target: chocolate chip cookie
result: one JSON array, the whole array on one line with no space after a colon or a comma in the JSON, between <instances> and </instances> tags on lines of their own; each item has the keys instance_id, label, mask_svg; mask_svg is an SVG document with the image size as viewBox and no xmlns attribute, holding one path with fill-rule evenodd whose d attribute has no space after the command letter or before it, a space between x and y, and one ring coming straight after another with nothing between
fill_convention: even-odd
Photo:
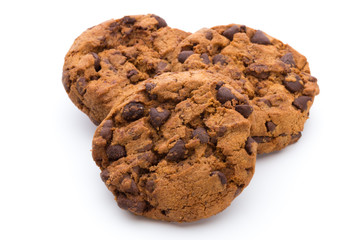
<instances>
[{"instance_id":1,"label":"chocolate chip cookie","mask_svg":"<svg viewBox=\"0 0 360 240\"><path fill-rule=\"evenodd\" d=\"M79 36L75 41L66 56L63 71L62 81L67 93L76 106L89 116L92 121L97 125L106 117L114 103L120 97L124 97L124 93L133 88L137 83L161 73L170 71L170 65L168 60L177 44L189 34L177 29L169 28L163 18L150 14L149 15L127 16L120 19L108 21L88 29Z\"/></svg>"},{"instance_id":2,"label":"chocolate chip cookie","mask_svg":"<svg viewBox=\"0 0 360 240\"><path fill-rule=\"evenodd\" d=\"M124 99L118 102L96 130L93 141L93 158L102 171L101 178L115 197L118 206L135 214L166 221L189 222L209 217L225 209L231 202L249 183L254 173L257 144L250 136L250 116L246 116L250 106L248 96L242 94L242 86L224 75L205 70L176 73L165 73L141 83Z\"/></svg>"},{"instance_id":3,"label":"chocolate chip cookie","mask_svg":"<svg viewBox=\"0 0 360 240\"><path fill-rule=\"evenodd\" d=\"M296 142L301 136L301 132L308 117L310 108L319 90L316 78L311 75L307 59L291 47L259 30L252 29L243 25L232 24L225 26L218 26L211 29L202 29L184 39L175 50L172 60L172 71L187 71L197 69L205 69L220 73L230 77L241 86L241 93L249 97L249 106L238 109L245 118L251 117L251 135L254 140L259 143L258 153L266 153L282 149L289 144Z\"/></svg>"}]
</instances>

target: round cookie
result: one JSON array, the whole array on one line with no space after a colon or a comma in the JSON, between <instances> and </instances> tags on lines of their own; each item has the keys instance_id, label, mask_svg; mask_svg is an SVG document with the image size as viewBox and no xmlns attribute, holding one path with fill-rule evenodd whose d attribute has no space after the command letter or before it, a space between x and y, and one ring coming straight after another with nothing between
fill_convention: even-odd
<instances>
[{"instance_id":1,"label":"round cookie","mask_svg":"<svg viewBox=\"0 0 360 240\"><path fill-rule=\"evenodd\" d=\"M192 71L179 73L165 73L138 85L133 94L116 105L96 130L93 141L93 158L102 171L101 178L114 195L119 207L136 214L159 220L179 222L189 222L209 217L225 209L231 202L249 183L254 173L257 145L250 135L250 121L236 110L236 106L245 106L248 101L247 96L240 94L240 87L229 78L223 75L206 71Z\"/></svg>"},{"instance_id":2,"label":"round cookie","mask_svg":"<svg viewBox=\"0 0 360 240\"><path fill-rule=\"evenodd\" d=\"M165 20L155 15L150 14L148 15L126 16L121 19L107 21L91 28L82 33L75 41L65 57L62 80L64 87L70 98L77 107L89 116L90 119L97 125L104 119L117 99L123 97L124 92L128 92L128 89L132 89L137 83L155 75L170 70L170 66L168 59L173 53L175 46L189 34L177 29L173 29L167 26Z\"/></svg>"},{"instance_id":3,"label":"round cookie","mask_svg":"<svg viewBox=\"0 0 360 240\"><path fill-rule=\"evenodd\" d=\"M289 144L296 142L301 136L301 132L308 117L310 108L319 90L316 78L310 75L309 65L305 57L289 46L259 30L252 29L243 25L232 24L225 26L220 26L209 29L202 29L195 33L190 35L181 42L176 49L172 61L172 71L185 71L197 69L206 69L221 73L232 78L241 86L241 93L249 96L251 108L243 109L244 117L252 116L251 136L259 143L258 153L266 153L282 149Z\"/></svg>"}]
</instances>

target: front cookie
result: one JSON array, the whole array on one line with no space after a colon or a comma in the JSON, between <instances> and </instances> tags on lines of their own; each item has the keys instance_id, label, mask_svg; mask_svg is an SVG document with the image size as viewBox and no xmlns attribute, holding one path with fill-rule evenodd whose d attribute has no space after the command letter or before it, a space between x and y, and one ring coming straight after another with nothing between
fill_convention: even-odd
<instances>
[{"instance_id":1,"label":"front cookie","mask_svg":"<svg viewBox=\"0 0 360 240\"><path fill-rule=\"evenodd\" d=\"M160 220L180 222L189 222L209 217L225 209L231 202L249 183L254 173L257 144L250 136L250 122L234 107L246 105L247 97L239 93L238 85L228 78L222 75L204 71L178 73L165 73L141 85L134 94L117 105L99 126L93 140L93 158L102 170L101 177L114 195L119 206L136 214Z\"/></svg>"}]
</instances>

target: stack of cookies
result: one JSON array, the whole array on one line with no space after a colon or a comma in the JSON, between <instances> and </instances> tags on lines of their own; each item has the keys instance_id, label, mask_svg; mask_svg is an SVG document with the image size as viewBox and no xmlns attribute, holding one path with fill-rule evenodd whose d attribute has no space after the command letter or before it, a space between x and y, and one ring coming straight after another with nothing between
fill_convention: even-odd
<instances>
[{"instance_id":1,"label":"stack of cookies","mask_svg":"<svg viewBox=\"0 0 360 240\"><path fill-rule=\"evenodd\" d=\"M107 21L88 29L77 38L65 58L62 81L70 100L98 126L93 139L93 159L101 170L101 178L114 195L119 207L135 214L166 221L189 222L209 217L222 211L239 195L250 182L255 170L256 155L279 150L299 140L315 96L319 93L317 79L310 74L309 65L305 57L289 46L259 30L255 30L243 25L233 24L202 29L192 34L169 27L162 17L150 15L125 16L121 19Z\"/></svg>"}]
</instances>

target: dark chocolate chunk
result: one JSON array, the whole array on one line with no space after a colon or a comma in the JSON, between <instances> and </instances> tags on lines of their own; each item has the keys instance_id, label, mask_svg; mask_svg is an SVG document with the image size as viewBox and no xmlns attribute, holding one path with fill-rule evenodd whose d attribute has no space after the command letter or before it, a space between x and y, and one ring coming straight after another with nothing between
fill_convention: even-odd
<instances>
[{"instance_id":1,"label":"dark chocolate chunk","mask_svg":"<svg viewBox=\"0 0 360 240\"><path fill-rule=\"evenodd\" d=\"M246 33L246 26L245 25L241 25L240 28L240 32L245 33Z\"/></svg>"},{"instance_id":2,"label":"dark chocolate chunk","mask_svg":"<svg viewBox=\"0 0 360 240\"><path fill-rule=\"evenodd\" d=\"M248 118L253 111L253 107L247 104L243 104L245 105L237 105L235 106L235 110L240 113L243 117Z\"/></svg>"},{"instance_id":3,"label":"dark chocolate chunk","mask_svg":"<svg viewBox=\"0 0 360 240\"><path fill-rule=\"evenodd\" d=\"M227 183L227 179L225 175L226 174L221 173L223 172L218 171L214 171L210 173L210 176L217 175L219 178L222 185L225 185Z\"/></svg>"},{"instance_id":4,"label":"dark chocolate chunk","mask_svg":"<svg viewBox=\"0 0 360 240\"><path fill-rule=\"evenodd\" d=\"M290 145L291 144L296 142L301 138L302 134L303 133L299 132L296 134L291 135Z\"/></svg>"},{"instance_id":5,"label":"dark chocolate chunk","mask_svg":"<svg viewBox=\"0 0 360 240\"><path fill-rule=\"evenodd\" d=\"M267 121L265 124L268 132L270 132L274 131L277 125L275 124L271 121Z\"/></svg>"},{"instance_id":6,"label":"dark chocolate chunk","mask_svg":"<svg viewBox=\"0 0 360 240\"><path fill-rule=\"evenodd\" d=\"M294 60L293 55L291 52L289 52L287 53L279 59L283 62L292 66L293 67L297 66L296 65Z\"/></svg>"},{"instance_id":7,"label":"dark chocolate chunk","mask_svg":"<svg viewBox=\"0 0 360 240\"><path fill-rule=\"evenodd\" d=\"M67 93L68 92L70 91L70 83L71 85L70 75L69 71L63 71L62 76L62 82L64 87Z\"/></svg>"},{"instance_id":8,"label":"dark chocolate chunk","mask_svg":"<svg viewBox=\"0 0 360 240\"><path fill-rule=\"evenodd\" d=\"M243 190L245 186L245 184L241 184L240 187L239 185L235 193L235 197L237 197Z\"/></svg>"},{"instance_id":9,"label":"dark chocolate chunk","mask_svg":"<svg viewBox=\"0 0 360 240\"><path fill-rule=\"evenodd\" d=\"M186 147L185 149L185 144L183 140L179 139L173 147L171 148L166 157L167 160L178 162L184 159L185 155Z\"/></svg>"},{"instance_id":10,"label":"dark chocolate chunk","mask_svg":"<svg viewBox=\"0 0 360 240\"><path fill-rule=\"evenodd\" d=\"M145 110L144 104L143 104L139 102L131 102L126 105L125 106L122 113L122 116L125 120L130 121L134 121L143 117L144 113L144 108Z\"/></svg>"},{"instance_id":11,"label":"dark chocolate chunk","mask_svg":"<svg viewBox=\"0 0 360 240\"><path fill-rule=\"evenodd\" d=\"M234 99L237 100L236 96L232 93L230 89L225 87L220 87L217 93L217 99L219 102L223 104Z\"/></svg>"},{"instance_id":12,"label":"dark chocolate chunk","mask_svg":"<svg viewBox=\"0 0 360 240\"><path fill-rule=\"evenodd\" d=\"M140 213L144 212L146 208L147 205L145 201L136 201L135 199L131 199L127 198L125 194L121 193L120 193L117 198L117 203L120 208L131 211L131 212Z\"/></svg>"},{"instance_id":13,"label":"dark chocolate chunk","mask_svg":"<svg viewBox=\"0 0 360 240\"><path fill-rule=\"evenodd\" d=\"M208 143L210 139L210 138L205 128L201 127L199 127L195 129L192 133L192 138L197 138L199 139L201 143Z\"/></svg>"},{"instance_id":14,"label":"dark chocolate chunk","mask_svg":"<svg viewBox=\"0 0 360 240\"><path fill-rule=\"evenodd\" d=\"M94 67L96 72L100 71L101 70L100 59L98 55L96 53L92 52L91 53L94 58Z\"/></svg>"},{"instance_id":15,"label":"dark chocolate chunk","mask_svg":"<svg viewBox=\"0 0 360 240\"><path fill-rule=\"evenodd\" d=\"M265 103L268 107L270 107L273 105L271 103L268 99L262 98L257 101Z\"/></svg>"},{"instance_id":16,"label":"dark chocolate chunk","mask_svg":"<svg viewBox=\"0 0 360 240\"><path fill-rule=\"evenodd\" d=\"M104 183L109 179L110 175L109 171L106 169L104 169L100 174L100 176L102 180Z\"/></svg>"},{"instance_id":17,"label":"dark chocolate chunk","mask_svg":"<svg viewBox=\"0 0 360 240\"><path fill-rule=\"evenodd\" d=\"M223 137L225 134L227 130L227 127L225 126L220 126L218 130L217 131L217 137Z\"/></svg>"},{"instance_id":18,"label":"dark chocolate chunk","mask_svg":"<svg viewBox=\"0 0 360 240\"><path fill-rule=\"evenodd\" d=\"M139 191L139 190L134 180L128 175L122 179L121 186L123 191L127 193L129 193L133 195L138 195Z\"/></svg>"},{"instance_id":19,"label":"dark chocolate chunk","mask_svg":"<svg viewBox=\"0 0 360 240\"><path fill-rule=\"evenodd\" d=\"M270 74L268 66L263 64L256 64L254 63L249 66L247 70L249 73L251 75L257 78L259 78L259 80L263 80L268 78Z\"/></svg>"},{"instance_id":20,"label":"dark chocolate chunk","mask_svg":"<svg viewBox=\"0 0 360 240\"><path fill-rule=\"evenodd\" d=\"M145 189L149 191L149 192L153 192L155 189L155 184L154 180L150 179L151 180L147 180L145 185Z\"/></svg>"},{"instance_id":21,"label":"dark chocolate chunk","mask_svg":"<svg viewBox=\"0 0 360 240\"><path fill-rule=\"evenodd\" d=\"M222 82L224 81L220 81L216 84L215 89L218 90L219 90L221 86L222 86L226 83Z\"/></svg>"},{"instance_id":22,"label":"dark chocolate chunk","mask_svg":"<svg viewBox=\"0 0 360 240\"><path fill-rule=\"evenodd\" d=\"M253 136L252 138L258 143L266 143L271 141L271 137L265 136Z\"/></svg>"},{"instance_id":23,"label":"dark chocolate chunk","mask_svg":"<svg viewBox=\"0 0 360 240\"><path fill-rule=\"evenodd\" d=\"M268 38L261 30L257 30L251 39L251 42L254 43L260 44L267 45L271 44L270 40Z\"/></svg>"},{"instance_id":24,"label":"dark chocolate chunk","mask_svg":"<svg viewBox=\"0 0 360 240\"><path fill-rule=\"evenodd\" d=\"M205 64L210 64L210 60L208 54L204 53L203 52L200 56L200 57Z\"/></svg>"},{"instance_id":25,"label":"dark chocolate chunk","mask_svg":"<svg viewBox=\"0 0 360 240\"><path fill-rule=\"evenodd\" d=\"M307 105L308 101L311 101L312 99L311 97L307 96L298 96L300 97L296 98L292 104L297 108L301 110L302 112L306 110L307 110L308 106Z\"/></svg>"},{"instance_id":26,"label":"dark chocolate chunk","mask_svg":"<svg viewBox=\"0 0 360 240\"><path fill-rule=\"evenodd\" d=\"M210 31L209 31L205 33L205 38L209 40L212 40L213 38L213 33Z\"/></svg>"},{"instance_id":27,"label":"dark chocolate chunk","mask_svg":"<svg viewBox=\"0 0 360 240\"><path fill-rule=\"evenodd\" d=\"M233 39L234 34L238 33L239 31L240 33L240 27L236 25L234 25L232 26L226 30L224 31L222 35L229 39L231 42Z\"/></svg>"},{"instance_id":28,"label":"dark chocolate chunk","mask_svg":"<svg viewBox=\"0 0 360 240\"><path fill-rule=\"evenodd\" d=\"M126 152L124 147L118 144L116 145L112 145L108 146L108 147L106 151L107 156L109 161L114 161L118 160L118 159L126 156Z\"/></svg>"},{"instance_id":29,"label":"dark chocolate chunk","mask_svg":"<svg viewBox=\"0 0 360 240\"><path fill-rule=\"evenodd\" d=\"M104 123L100 132L100 137L101 135L103 139L104 138L107 142L111 139L112 135L113 121L111 120L106 120Z\"/></svg>"},{"instance_id":30,"label":"dark chocolate chunk","mask_svg":"<svg viewBox=\"0 0 360 240\"><path fill-rule=\"evenodd\" d=\"M146 83L145 85L145 89L148 94L148 96L150 100L154 100L157 99L157 95L155 94L151 94L151 90L155 88L156 86L156 84L152 83Z\"/></svg>"},{"instance_id":31,"label":"dark chocolate chunk","mask_svg":"<svg viewBox=\"0 0 360 240\"><path fill-rule=\"evenodd\" d=\"M123 19L123 23L126 24L130 24L131 25L135 23L136 21L136 19L128 16L125 16Z\"/></svg>"},{"instance_id":32,"label":"dark chocolate chunk","mask_svg":"<svg viewBox=\"0 0 360 240\"><path fill-rule=\"evenodd\" d=\"M166 21L162 18L156 15L153 15L153 17L157 20L158 24L157 27L158 29L164 27L168 26L167 25Z\"/></svg>"},{"instance_id":33,"label":"dark chocolate chunk","mask_svg":"<svg viewBox=\"0 0 360 240\"><path fill-rule=\"evenodd\" d=\"M168 65L166 62L159 62L157 65L156 69L156 73L160 73L164 71Z\"/></svg>"},{"instance_id":34,"label":"dark chocolate chunk","mask_svg":"<svg viewBox=\"0 0 360 240\"><path fill-rule=\"evenodd\" d=\"M297 81L288 81L284 80L283 83L286 89L292 93L294 93L302 91L304 87L303 86L300 81L302 79L297 75L295 76L296 80Z\"/></svg>"},{"instance_id":35,"label":"dark chocolate chunk","mask_svg":"<svg viewBox=\"0 0 360 240\"><path fill-rule=\"evenodd\" d=\"M86 90L87 82L85 78L84 77L80 77L76 82L76 88L77 90L81 96L85 94Z\"/></svg>"},{"instance_id":36,"label":"dark chocolate chunk","mask_svg":"<svg viewBox=\"0 0 360 240\"><path fill-rule=\"evenodd\" d=\"M161 127L169 117L170 115L170 111L166 109L162 109L162 111L159 111L155 108L151 108L149 113L150 117L149 122L150 120L150 123L154 128L159 129L160 125Z\"/></svg>"},{"instance_id":37,"label":"dark chocolate chunk","mask_svg":"<svg viewBox=\"0 0 360 240\"><path fill-rule=\"evenodd\" d=\"M180 63L184 63L188 57L192 55L193 53L194 55L194 52L190 50L187 50L180 52L178 56L178 60Z\"/></svg>"},{"instance_id":38,"label":"dark chocolate chunk","mask_svg":"<svg viewBox=\"0 0 360 240\"><path fill-rule=\"evenodd\" d=\"M253 149L252 145L253 147L253 143L255 143L255 141L252 137L248 137L248 138L245 144L245 149L248 154L251 155L254 153Z\"/></svg>"},{"instance_id":39,"label":"dark chocolate chunk","mask_svg":"<svg viewBox=\"0 0 360 240\"><path fill-rule=\"evenodd\" d=\"M127 78L131 80L134 76L138 75L139 72L137 70L133 69L131 71L130 69L127 73Z\"/></svg>"},{"instance_id":40,"label":"dark chocolate chunk","mask_svg":"<svg viewBox=\"0 0 360 240\"><path fill-rule=\"evenodd\" d=\"M227 63L226 58L225 56L221 54L218 54L214 56L212 60L213 64L220 63L221 65L225 65Z\"/></svg>"}]
</instances>

